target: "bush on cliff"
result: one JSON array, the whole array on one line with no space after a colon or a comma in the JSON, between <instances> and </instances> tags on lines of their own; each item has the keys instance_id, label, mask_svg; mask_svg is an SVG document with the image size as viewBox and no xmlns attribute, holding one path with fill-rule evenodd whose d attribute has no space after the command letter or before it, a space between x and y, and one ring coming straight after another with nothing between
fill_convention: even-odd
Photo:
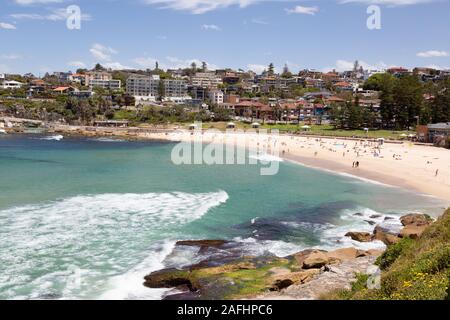
<instances>
[{"instance_id":1,"label":"bush on cliff","mask_svg":"<svg viewBox=\"0 0 450 320\"><path fill-rule=\"evenodd\" d=\"M449 299L450 285L450 209L448 209L436 222L426 229L420 238L416 240L404 239L395 245L390 246L386 252L378 259L378 263L383 271L381 277L381 288L372 290L361 284L353 286L351 290L337 292L329 296L336 299L380 299L403 300L442 300Z\"/></svg>"}]
</instances>

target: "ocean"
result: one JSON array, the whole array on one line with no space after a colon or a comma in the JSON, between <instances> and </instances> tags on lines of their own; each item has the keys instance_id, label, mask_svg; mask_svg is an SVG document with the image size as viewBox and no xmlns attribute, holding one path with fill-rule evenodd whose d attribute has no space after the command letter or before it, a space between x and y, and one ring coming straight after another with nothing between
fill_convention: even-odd
<instances>
[{"instance_id":1,"label":"ocean","mask_svg":"<svg viewBox=\"0 0 450 320\"><path fill-rule=\"evenodd\" d=\"M170 255L176 240L207 239L223 239L241 242L246 254L273 254L284 256L312 247L328 249L355 245L362 248L383 247L381 243L357 243L343 236L348 231L372 231L375 223L383 222L387 216L396 217L409 212L424 212L435 216L443 212L443 203L435 198L349 176L313 169L287 161L281 162L279 173L273 176L260 176L260 165L173 165L170 156L175 143L161 142L132 142L115 139L97 138L73 138L37 135L0 135L0 299L160 299L165 290L151 290L142 285L144 275L167 266L182 266L191 263L189 254ZM398 220L390 220L395 228Z\"/></svg>"}]
</instances>

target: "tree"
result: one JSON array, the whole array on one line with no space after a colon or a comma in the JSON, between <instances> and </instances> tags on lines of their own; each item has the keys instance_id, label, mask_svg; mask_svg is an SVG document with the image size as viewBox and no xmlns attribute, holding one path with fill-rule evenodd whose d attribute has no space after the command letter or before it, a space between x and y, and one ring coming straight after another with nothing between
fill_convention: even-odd
<instances>
[{"instance_id":1,"label":"tree","mask_svg":"<svg viewBox=\"0 0 450 320\"><path fill-rule=\"evenodd\" d=\"M207 63L206 62L202 62L202 72L206 72L208 70L207 65Z\"/></svg>"},{"instance_id":2,"label":"tree","mask_svg":"<svg viewBox=\"0 0 450 320\"><path fill-rule=\"evenodd\" d=\"M155 63L155 71L159 71L159 64L157 60Z\"/></svg>"},{"instance_id":3,"label":"tree","mask_svg":"<svg viewBox=\"0 0 450 320\"><path fill-rule=\"evenodd\" d=\"M285 64L283 70L283 72L281 76L284 78L290 78L292 77L292 73L290 72L287 64Z\"/></svg>"},{"instance_id":4,"label":"tree","mask_svg":"<svg viewBox=\"0 0 450 320\"><path fill-rule=\"evenodd\" d=\"M395 124L397 129L404 129L412 126L417 123L417 117L420 115L424 101L423 94L423 88L417 77L413 76L404 76L398 80L394 88L393 100L394 104L394 116Z\"/></svg>"},{"instance_id":5,"label":"tree","mask_svg":"<svg viewBox=\"0 0 450 320\"><path fill-rule=\"evenodd\" d=\"M158 84L158 96L160 100L161 102L165 96L165 91L164 80L160 80Z\"/></svg>"},{"instance_id":6,"label":"tree","mask_svg":"<svg viewBox=\"0 0 450 320\"><path fill-rule=\"evenodd\" d=\"M192 62L191 64L191 68L193 73L197 72L197 66L195 62Z\"/></svg>"},{"instance_id":7,"label":"tree","mask_svg":"<svg viewBox=\"0 0 450 320\"><path fill-rule=\"evenodd\" d=\"M99 63L97 63L94 68L95 71L105 71L106 69Z\"/></svg>"},{"instance_id":8,"label":"tree","mask_svg":"<svg viewBox=\"0 0 450 320\"><path fill-rule=\"evenodd\" d=\"M270 63L268 67L268 74L269 76L273 76L275 74L274 69L274 64L272 63Z\"/></svg>"}]
</instances>

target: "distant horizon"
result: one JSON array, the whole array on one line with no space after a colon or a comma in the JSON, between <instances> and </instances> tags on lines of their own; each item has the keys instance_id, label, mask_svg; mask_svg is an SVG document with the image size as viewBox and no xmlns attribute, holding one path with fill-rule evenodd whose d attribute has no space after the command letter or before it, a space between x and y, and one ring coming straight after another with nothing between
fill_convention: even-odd
<instances>
[{"instance_id":1,"label":"distant horizon","mask_svg":"<svg viewBox=\"0 0 450 320\"><path fill-rule=\"evenodd\" d=\"M217 0L211 3L198 0L132 0L123 5L123 1L51 0L3 0L0 18L0 41L5 44L0 50L0 73L32 73L36 75L91 67L98 61L107 68L118 69L151 69L158 60L162 69L186 67L193 62L200 63L205 60L211 69L226 68L249 70L259 73L272 61L279 73L285 64L294 72L307 68L319 71L335 70L346 71L358 59L365 69L384 69L391 66L414 67L430 67L443 70L450 69L450 44L443 40L450 38L450 22L447 16L450 11L449 0L358 0L336 1L314 0L307 1L293 0ZM71 5L79 7L79 29L68 29L68 22L71 18L66 9ZM380 10L379 29L370 29L368 25L371 16L370 5L376 4Z\"/></svg>"}]
</instances>

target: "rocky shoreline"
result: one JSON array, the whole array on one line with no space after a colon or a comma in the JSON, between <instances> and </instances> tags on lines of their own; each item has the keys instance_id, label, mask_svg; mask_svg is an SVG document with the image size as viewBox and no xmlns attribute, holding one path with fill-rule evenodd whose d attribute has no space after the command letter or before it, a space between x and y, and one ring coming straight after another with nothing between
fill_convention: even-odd
<instances>
[{"instance_id":1,"label":"rocky shoreline","mask_svg":"<svg viewBox=\"0 0 450 320\"><path fill-rule=\"evenodd\" d=\"M309 249L284 257L267 254L262 256L246 256L239 242L220 240L192 240L177 242L174 251L189 251L194 254L194 263L179 268L171 267L151 273L144 278L144 286L151 288L160 288L175 289L168 292L163 299L168 300L264 299L318 299L328 292L338 289L348 289L356 278L356 274L367 274L372 275L380 270L374 264L377 258L383 254L383 250L361 250L351 247L328 251L316 249ZM403 227L397 233L380 225L375 226L373 233L357 232L353 231L345 235L357 241L365 242L378 240L382 241L388 246L396 243L403 238L417 239L427 227L433 222L429 216L422 214L409 214L399 218Z\"/></svg>"}]
</instances>

